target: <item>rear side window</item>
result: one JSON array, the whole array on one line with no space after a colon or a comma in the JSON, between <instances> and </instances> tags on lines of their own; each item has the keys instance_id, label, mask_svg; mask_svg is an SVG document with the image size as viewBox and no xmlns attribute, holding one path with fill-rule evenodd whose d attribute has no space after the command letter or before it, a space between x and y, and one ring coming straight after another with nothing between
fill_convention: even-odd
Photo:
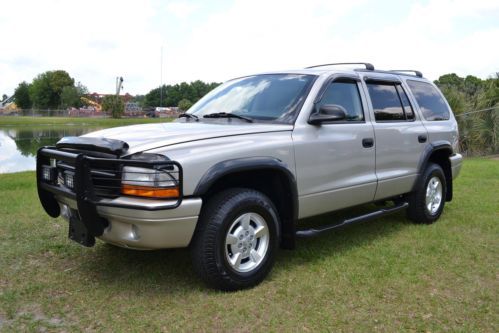
<instances>
[{"instance_id":1,"label":"rear side window","mask_svg":"<svg viewBox=\"0 0 499 333\"><path fill-rule=\"evenodd\" d=\"M396 85L397 91L401 100L407 120L414 120L414 112L407 96L407 95L401 85Z\"/></svg>"},{"instance_id":2,"label":"rear side window","mask_svg":"<svg viewBox=\"0 0 499 333\"><path fill-rule=\"evenodd\" d=\"M406 119L402 103L396 88L396 84L372 82L368 82L367 85L374 111L376 121L405 121Z\"/></svg>"},{"instance_id":3,"label":"rear side window","mask_svg":"<svg viewBox=\"0 0 499 333\"><path fill-rule=\"evenodd\" d=\"M434 86L428 83L424 82L411 80L407 80L407 83L419 106L424 118L429 121L448 120L450 116L449 109L441 95Z\"/></svg>"}]
</instances>

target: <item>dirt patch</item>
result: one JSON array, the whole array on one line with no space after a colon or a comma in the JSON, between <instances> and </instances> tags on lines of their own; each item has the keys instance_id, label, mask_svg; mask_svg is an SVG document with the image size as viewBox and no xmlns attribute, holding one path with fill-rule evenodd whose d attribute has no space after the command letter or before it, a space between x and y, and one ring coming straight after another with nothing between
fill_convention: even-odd
<instances>
[{"instance_id":1,"label":"dirt patch","mask_svg":"<svg viewBox=\"0 0 499 333\"><path fill-rule=\"evenodd\" d=\"M61 327L64 323L63 319L55 317L51 318L47 317L42 310L40 305L36 304L31 304L22 308L18 311L16 315L16 320L23 317L31 321L36 322L40 325L42 325L38 328L42 331L47 331L45 326L54 327ZM7 324L7 320L3 323ZM0 324L0 329L2 325ZM1 320L0 318L0 322L1 324Z\"/></svg>"}]
</instances>

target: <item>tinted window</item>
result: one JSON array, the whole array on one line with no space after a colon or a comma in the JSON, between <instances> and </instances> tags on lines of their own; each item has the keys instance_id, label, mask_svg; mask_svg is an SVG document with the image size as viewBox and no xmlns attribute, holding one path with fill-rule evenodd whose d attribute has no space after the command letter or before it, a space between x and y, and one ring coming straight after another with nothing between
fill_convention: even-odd
<instances>
[{"instance_id":1,"label":"tinted window","mask_svg":"<svg viewBox=\"0 0 499 333\"><path fill-rule=\"evenodd\" d=\"M205 115L222 112L228 113L232 113L259 120L276 120L282 122L293 122L300 105L306 96L308 89L316 77L309 75L279 74L270 74L245 77L227 82L210 92L189 109L188 113L196 115L201 118Z\"/></svg>"},{"instance_id":2,"label":"tinted window","mask_svg":"<svg viewBox=\"0 0 499 333\"><path fill-rule=\"evenodd\" d=\"M401 102L395 84L373 83L368 83L367 85L374 111L376 121L401 121L405 120L405 117Z\"/></svg>"},{"instance_id":3,"label":"tinted window","mask_svg":"<svg viewBox=\"0 0 499 333\"><path fill-rule=\"evenodd\" d=\"M333 82L327 88L318 104L318 107L327 104L333 104L342 106L346 111L346 120L355 121L360 121L364 120L364 116L361 102L358 88L356 82Z\"/></svg>"},{"instance_id":4,"label":"tinted window","mask_svg":"<svg viewBox=\"0 0 499 333\"><path fill-rule=\"evenodd\" d=\"M428 83L419 81L408 80L407 82L409 86L411 91L415 98L423 115L426 120L448 120L450 116L449 110L444 100L435 87Z\"/></svg>"},{"instance_id":5,"label":"tinted window","mask_svg":"<svg viewBox=\"0 0 499 333\"><path fill-rule=\"evenodd\" d=\"M406 94L404 90L401 85L397 85L396 87L403 106L407 121L408 120L413 120L414 118L414 113L412 107Z\"/></svg>"}]
</instances>

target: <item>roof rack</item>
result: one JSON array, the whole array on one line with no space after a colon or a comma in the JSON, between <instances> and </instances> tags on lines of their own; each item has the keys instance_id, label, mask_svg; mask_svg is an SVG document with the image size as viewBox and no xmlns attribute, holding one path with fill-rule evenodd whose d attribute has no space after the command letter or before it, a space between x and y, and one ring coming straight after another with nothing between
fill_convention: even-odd
<instances>
[{"instance_id":1,"label":"roof rack","mask_svg":"<svg viewBox=\"0 0 499 333\"><path fill-rule=\"evenodd\" d=\"M371 63L359 62L345 62L343 63L333 63L317 65L307 67L304 69L309 69L313 68L329 66L338 65L356 65L361 64L365 66L366 70L368 70L372 71L375 69L373 65Z\"/></svg>"},{"instance_id":2,"label":"roof rack","mask_svg":"<svg viewBox=\"0 0 499 333\"><path fill-rule=\"evenodd\" d=\"M411 73L411 72L415 74L415 76L422 78L423 76L422 72L421 72L417 70L390 70L389 72L406 73Z\"/></svg>"}]
</instances>

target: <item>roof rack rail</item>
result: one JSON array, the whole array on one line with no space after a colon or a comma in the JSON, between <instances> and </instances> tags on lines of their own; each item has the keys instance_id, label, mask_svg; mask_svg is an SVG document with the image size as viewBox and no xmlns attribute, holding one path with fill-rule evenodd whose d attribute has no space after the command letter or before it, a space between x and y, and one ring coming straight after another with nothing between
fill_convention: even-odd
<instances>
[{"instance_id":1,"label":"roof rack rail","mask_svg":"<svg viewBox=\"0 0 499 333\"><path fill-rule=\"evenodd\" d=\"M304 68L307 69L321 67L337 65L356 65L361 64L365 66L366 70L370 70L372 71L375 69L373 65L371 63L359 62L345 62L341 63L333 63L317 65L306 67Z\"/></svg>"},{"instance_id":2,"label":"roof rack rail","mask_svg":"<svg viewBox=\"0 0 499 333\"><path fill-rule=\"evenodd\" d=\"M411 73L411 72L415 74L415 76L422 78L423 76L422 72L421 72L417 70L389 70L389 72L395 72L404 74L405 73Z\"/></svg>"}]
</instances>

